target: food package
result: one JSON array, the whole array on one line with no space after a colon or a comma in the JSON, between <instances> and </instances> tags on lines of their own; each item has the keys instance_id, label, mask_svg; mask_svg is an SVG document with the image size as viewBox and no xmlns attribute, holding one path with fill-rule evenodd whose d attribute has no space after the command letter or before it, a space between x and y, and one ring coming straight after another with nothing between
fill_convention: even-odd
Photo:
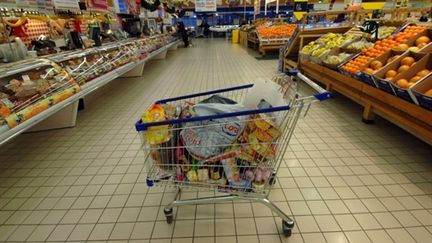
<instances>
[{"instance_id":1,"label":"food package","mask_svg":"<svg viewBox=\"0 0 432 243\"><path fill-rule=\"evenodd\" d=\"M186 123L183 129L180 133L181 138L190 155L191 155L198 160L203 160L223 153L224 149L232 144L242 132L246 123L246 116L240 116L238 117L229 117L217 119L208 119L201 121ZM203 116L223 114L235 112L243 110L243 106L237 105L219 104L212 103L208 104L198 104L193 107L194 113L198 116Z\"/></svg>"},{"instance_id":2,"label":"food package","mask_svg":"<svg viewBox=\"0 0 432 243\"><path fill-rule=\"evenodd\" d=\"M71 87L60 90L45 98L25 107L25 108L18 111L6 117L5 119L9 127L14 127L36 115L54 105L70 97L80 91L80 87L76 84L73 84Z\"/></svg>"},{"instance_id":3,"label":"food package","mask_svg":"<svg viewBox=\"0 0 432 243\"><path fill-rule=\"evenodd\" d=\"M168 125L165 125L161 126L152 126L148 128L146 132L144 132L144 137L146 141L150 144L155 145L164 143L170 140L170 137L168 129ZM141 119L143 123L148 123L164 121L166 120L165 116L165 112L163 106L159 104L154 104L143 114L142 119Z\"/></svg>"},{"instance_id":4,"label":"food package","mask_svg":"<svg viewBox=\"0 0 432 243\"><path fill-rule=\"evenodd\" d=\"M246 128L239 138L238 137L238 142L245 147L240 153L236 155L236 159L237 158L251 162L253 165L260 161L265 161L274 159L276 152L274 142L278 139L281 134L281 132L278 127L269 117L264 114L259 115L251 116L251 120L247 124Z\"/></svg>"}]
</instances>

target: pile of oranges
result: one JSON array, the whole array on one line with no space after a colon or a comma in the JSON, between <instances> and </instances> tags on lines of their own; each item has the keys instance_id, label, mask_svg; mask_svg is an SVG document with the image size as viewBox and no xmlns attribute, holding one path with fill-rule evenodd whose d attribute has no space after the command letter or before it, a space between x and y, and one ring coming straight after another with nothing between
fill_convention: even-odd
<instances>
[{"instance_id":1,"label":"pile of oranges","mask_svg":"<svg viewBox=\"0 0 432 243\"><path fill-rule=\"evenodd\" d=\"M409 47L405 42L429 27L423 26L407 26L404 31L398 33L383 40L376 41L373 47L368 49L364 49L361 55L350 61L341 68L350 73L356 74L370 61L381 55L385 52L391 49L402 51L406 51Z\"/></svg>"},{"instance_id":2,"label":"pile of oranges","mask_svg":"<svg viewBox=\"0 0 432 243\"><path fill-rule=\"evenodd\" d=\"M359 73L361 68L367 64L367 63L373 59L373 58L363 55L361 55L356 58L351 60L342 67L342 69L350 73L355 74Z\"/></svg>"},{"instance_id":3,"label":"pile of oranges","mask_svg":"<svg viewBox=\"0 0 432 243\"><path fill-rule=\"evenodd\" d=\"M404 43L428 27L424 26L408 26L405 30L387 38L383 40L379 40L375 42L374 47L367 49L362 51L364 55L371 57L377 57L387 51L391 49L402 51L405 51L410 47Z\"/></svg>"},{"instance_id":4,"label":"pile of oranges","mask_svg":"<svg viewBox=\"0 0 432 243\"><path fill-rule=\"evenodd\" d=\"M280 38L291 37L295 31L298 25L294 24L283 24L285 25L265 26L258 26L256 29L259 36L266 38Z\"/></svg>"}]
</instances>

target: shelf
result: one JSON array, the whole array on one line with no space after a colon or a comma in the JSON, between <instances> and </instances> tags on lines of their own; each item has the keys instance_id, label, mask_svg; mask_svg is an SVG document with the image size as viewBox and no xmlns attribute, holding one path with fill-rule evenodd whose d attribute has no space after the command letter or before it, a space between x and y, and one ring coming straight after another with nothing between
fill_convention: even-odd
<instances>
[{"instance_id":1,"label":"shelf","mask_svg":"<svg viewBox=\"0 0 432 243\"><path fill-rule=\"evenodd\" d=\"M300 62L300 69L304 74L313 79L326 85L328 90L333 90L338 92L349 98L364 107L363 116L364 121L372 122L375 114L379 115L405 130L416 136L427 143L432 145L432 112L426 109L404 100L398 97L364 83L359 80L346 76L329 68L308 62Z\"/></svg>"},{"instance_id":2,"label":"shelf","mask_svg":"<svg viewBox=\"0 0 432 243\"><path fill-rule=\"evenodd\" d=\"M10 128L6 126L0 126L0 146L6 143L18 135L28 130L32 127L68 106L96 90L112 81L131 70L137 66L152 59L164 51L166 51L172 46L179 43L179 39L166 45L152 52L145 58L141 60L134 62L128 63L111 71L100 76L88 82L81 86L81 91L76 94L53 106L48 109L41 112L33 117L13 128Z\"/></svg>"}]
</instances>

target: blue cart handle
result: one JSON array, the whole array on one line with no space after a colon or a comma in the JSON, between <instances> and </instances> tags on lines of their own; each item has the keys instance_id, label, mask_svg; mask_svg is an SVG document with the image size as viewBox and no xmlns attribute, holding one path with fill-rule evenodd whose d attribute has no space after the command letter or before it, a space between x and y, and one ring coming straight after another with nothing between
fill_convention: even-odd
<instances>
[{"instance_id":1,"label":"blue cart handle","mask_svg":"<svg viewBox=\"0 0 432 243\"><path fill-rule=\"evenodd\" d=\"M286 111L290 109L290 106L286 105L287 106L282 106L259 109L247 110L235 112L220 114L193 117L181 119L167 120L158 122L144 123L140 120L136 122L135 126L137 131L146 131L150 127L166 125L171 125L183 123L188 122L192 122L208 120L226 118L230 117L243 116L257 114L275 112L282 111Z\"/></svg>"},{"instance_id":2,"label":"blue cart handle","mask_svg":"<svg viewBox=\"0 0 432 243\"><path fill-rule=\"evenodd\" d=\"M296 76L301 80L303 81L311 87L316 91L319 92L313 96L320 101L323 101L332 98L332 96L331 92L328 91L323 88L297 70L293 69L294 70L289 70L287 74L291 76Z\"/></svg>"}]
</instances>

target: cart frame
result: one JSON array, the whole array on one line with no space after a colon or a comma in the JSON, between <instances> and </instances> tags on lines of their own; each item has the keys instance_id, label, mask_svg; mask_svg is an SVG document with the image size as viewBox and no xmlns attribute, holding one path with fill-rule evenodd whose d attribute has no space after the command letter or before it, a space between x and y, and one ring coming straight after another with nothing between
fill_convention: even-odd
<instances>
[{"instance_id":1,"label":"cart frame","mask_svg":"<svg viewBox=\"0 0 432 243\"><path fill-rule=\"evenodd\" d=\"M173 220L173 208L186 205L195 205L240 200L245 200L260 203L266 206L282 219L282 227L283 233L287 238L291 235L295 222L267 198L272 186L276 183L276 174L281 164L282 158L286 151L288 142L275 157L275 161L279 159L277 166L272 168L272 175L269 182L269 189L267 193L247 193L240 191L229 192L227 195L189 199L180 199L182 188L187 186L181 183L164 182L164 180L147 178L147 184L150 188L154 183L164 185L174 185L177 189L175 196L172 202L165 206L164 211L167 223L171 224ZM301 114L306 115L312 102L321 101L331 98L331 93L327 91L296 70L290 70L287 74L298 80L303 81L319 93L312 96L298 98L296 101L300 101L292 106L292 103L285 106L272 107L268 108L235 112L219 115L211 115L194 117L183 119L168 120L149 123L142 123L140 119L135 125L137 131L145 131L151 127L157 126L181 124L189 122L241 116L282 111L287 111L297 105L295 113L292 118L293 120L289 121L292 127L289 128L288 133L283 135L287 141L289 141L293 133L298 120ZM157 101L156 104L165 104L170 102L229 92L233 92L243 89L251 88L253 84L234 87L172 98ZM187 187L194 187L192 184ZM146 155L146 160L150 155ZM304 111L305 105L308 105Z\"/></svg>"}]
</instances>

